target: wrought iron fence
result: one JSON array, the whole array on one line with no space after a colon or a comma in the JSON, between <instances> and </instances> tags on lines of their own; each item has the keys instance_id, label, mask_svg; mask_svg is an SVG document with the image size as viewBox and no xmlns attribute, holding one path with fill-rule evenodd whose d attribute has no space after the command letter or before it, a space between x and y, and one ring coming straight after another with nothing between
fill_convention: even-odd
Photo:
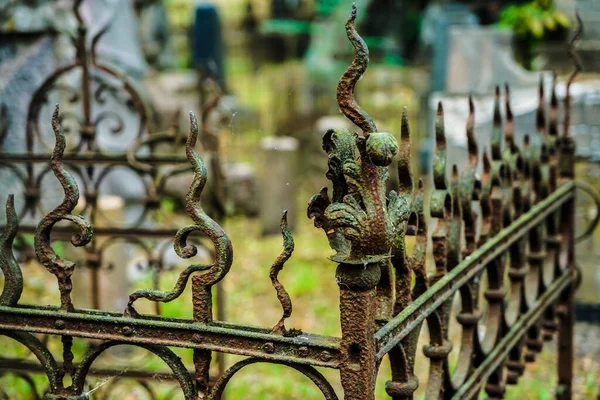
<instances>
[{"instance_id":1,"label":"wrought iron fence","mask_svg":"<svg viewBox=\"0 0 600 400\"><path fill-rule=\"evenodd\" d=\"M537 135L526 138L521 147L516 142L507 86L504 122L501 114L500 93L497 89L490 152L482 151L482 173L479 177L480 151L474 135L474 106L471 100L466 132L469 157L461 173L455 164L448 179L443 107L440 103L435 123L434 190L426 200L422 182L412 176L410 154L411 139L407 110L403 112L400 142L391 133L379 132L372 118L354 101L354 87L368 65L368 49L354 28L355 7L345 29L355 49L355 59L339 81L337 96L341 111L363 131L359 135L344 129L329 130L323 137L323 147L329 156L327 177L333 185L331 195L326 187L310 199L307 212L317 228L323 228L337 261L336 279L340 292L341 337L320 336L286 328L285 322L292 312L292 300L277 278L295 248L284 213L282 217L283 250L268 273L282 307L282 317L272 328L239 325L213 319L212 288L226 276L233 264L233 249L227 234L202 208L200 198L207 183L207 167L194 148L200 131L194 114L190 114L190 129L186 144L186 156L195 174L184 207L194 223L176 231L173 248L182 259L190 259L198 250L188 239L196 231L212 240L215 257L211 265L193 264L183 271L172 290L145 289L130 294L126 309L122 313L74 308L71 296L74 263L59 256L49 244L56 223L68 220L78 228L70 243L81 247L93 241L93 223L73 212L80 196L78 185L66 166L65 143L58 106L51 120L56 142L49 166L65 191L63 202L40 221L35 231L35 254L40 263L56 277L61 295L60 306L27 305L19 303L25 278L11 248L19 228L12 195L6 203L7 226L1 238L0 264L6 280L0 299L0 333L23 344L37 357L50 385L44 399L88 399L85 385L90 369L99 356L116 345L140 346L159 357L170 368L186 399L219 399L233 376L245 367L259 363L283 364L307 376L328 400L338 398L332 386L315 367L339 369L344 399L374 399L374 386L382 360L388 357L393 373L385 388L393 399L411 399L419 384L414 371L418 336L425 322L429 330L429 343L421 349L430 362L426 398L476 398L483 389L490 398L503 398L506 384L516 384L527 362L533 362L545 341L558 334L558 398L571 398L573 370L573 296L579 276L575 266L574 206L576 185L574 181L574 144L569 132L569 90L567 94L562 133L558 121L558 102L552 101L547 122L543 100L539 105ZM138 313L135 308L138 298L164 304L178 298L191 279L193 312L187 320ZM448 357L453 345L448 336L453 298L459 293L462 311L455 317L462 328L459 363L452 369ZM247 356L210 382L209 370L214 352ZM61 364L35 334L60 336L63 351ZM95 339L81 360L73 360L73 338ZM386 191L388 168L396 158L398 163L399 186L394 191ZM173 350L173 346L193 351L194 370L191 374ZM427 276L426 253L431 238L435 273ZM431 233L426 226L425 208L437 224ZM414 236L412 252L408 252L407 237ZM569 81L568 88L581 66L577 67ZM487 285L481 284L483 274L487 274Z\"/></svg>"}]
</instances>

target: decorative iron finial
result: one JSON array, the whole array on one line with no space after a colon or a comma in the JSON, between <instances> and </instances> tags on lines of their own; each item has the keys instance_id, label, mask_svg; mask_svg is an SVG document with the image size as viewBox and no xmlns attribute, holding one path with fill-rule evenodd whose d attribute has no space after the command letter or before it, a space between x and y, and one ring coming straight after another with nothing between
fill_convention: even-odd
<instances>
[{"instance_id":1,"label":"decorative iron finial","mask_svg":"<svg viewBox=\"0 0 600 400\"><path fill-rule=\"evenodd\" d=\"M356 52L355 60L341 78L338 88L338 100L340 108L348 118L363 129L364 136L358 136L345 129L329 130L323 137L323 147L329 155L329 169L326 176L333 182L333 203L329 200L326 188L310 200L308 210L309 218L314 218L316 226L323 228L328 235L331 247L338 253L331 258L336 262L361 265L376 262L389 257L392 240L395 234L395 222L401 213L397 193L392 191L386 198L387 169L398 151L398 144L394 136L386 132L377 132L374 124L369 116L356 103L353 96L354 85L365 70L368 60L368 49L354 28L354 22L357 7L353 6L353 12L346 26L349 40L354 44Z\"/></svg>"},{"instance_id":2,"label":"decorative iron finial","mask_svg":"<svg viewBox=\"0 0 600 400\"><path fill-rule=\"evenodd\" d=\"M79 229L79 233L71 236L71 243L75 246L83 246L89 243L92 238L93 231L89 222L81 216L71 214L79 201L79 191L76 181L64 166L62 160L66 145L66 139L60 124L59 107L57 104L52 119L52 125L55 135L56 143L50 162L51 168L64 190L64 198L61 204L43 218L38 225L35 237L35 251L38 259L42 265L57 277L61 296L61 309L68 311L74 310L70 295L72 288L71 277L76 263L61 258L51 247L50 234L52 229L57 222L64 220L72 221Z\"/></svg>"},{"instance_id":3,"label":"decorative iron finial","mask_svg":"<svg viewBox=\"0 0 600 400\"><path fill-rule=\"evenodd\" d=\"M169 302L179 297L185 288L189 278L193 273L202 272L195 281L199 286L209 287L219 282L228 272L233 261L233 252L230 240L221 227L204 212L200 203L200 198L207 181L207 169L201 158L195 150L196 143L199 131L197 120L194 114L190 111L190 130L186 145L186 155L194 171L194 178L186 197L185 208L195 224L181 229L177 232L174 242L174 248L179 257L187 259L197 255L197 247L186 242L192 232L198 231L211 240L215 248L215 257L212 265L194 264L185 269L180 275L173 290L168 292L147 289L139 290L130 295L126 314L138 315L132 305L138 298L145 298L152 301Z\"/></svg>"},{"instance_id":4,"label":"decorative iron finial","mask_svg":"<svg viewBox=\"0 0 600 400\"><path fill-rule=\"evenodd\" d=\"M355 51L355 57L353 61L341 78L338 84L337 91L337 98L340 109L348 119L363 130L363 134L366 136L370 133L377 131L376 125L368 113L361 108L356 101L354 96L354 92L356 84L367 68L369 61L369 50L364 41L355 29L355 21L357 14L357 7L353 2L351 14L345 26L348 39L353 44Z\"/></svg>"},{"instance_id":5,"label":"decorative iron finial","mask_svg":"<svg viewBox=\"0 0 600 400\"><path fill-rule=\"evenodd\" d=\"M13 242L18 232L18 219L14 205L14 195L10 194L7 199L6 204L6 217L7 219L5 228L0 238L0 269L4 275L4 286L2 292L0 292L0 306L16 306L23 290L23 276L19 264L15 258L12 249Z\"/></svg>"},{"instance_id":6,"label":"decorative iron finial","mask_svg":"<svg viewBox=\"0 0 600 400\"><path fill-rule=\"evenodd\" d=\"M282 306L283 314L280 320L272 329L271 333L286 335L288 332L285 326L285 320L291 316L292 310L292 302L290 297L283 285L279 282L278 277L279 272L283 269L285 263L291 256L294 250L294 242L293 237L288 227L287 218L287 210L285 210L282 216L280 225L283 238L283 250L271 267L269 276L273 286L276 291L278 299Z\"/></svg>"}]
</instances>

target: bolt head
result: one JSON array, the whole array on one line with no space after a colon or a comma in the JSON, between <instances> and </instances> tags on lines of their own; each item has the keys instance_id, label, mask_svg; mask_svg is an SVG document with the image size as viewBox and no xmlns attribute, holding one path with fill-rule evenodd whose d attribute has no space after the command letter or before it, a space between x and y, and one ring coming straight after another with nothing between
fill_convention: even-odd
<instances>
[{"instance_id":1,"label":"bolt head","mask_svg":"<svg viewBox=\"0 0 600 400\"><path fill-rule=\"evenodd\" d=\"M306 346L301 346L298 350L298 355L301 357L307 357L309 353L309 348Z\"/></svg>"},{"instance_id":2,"label":"bolt head","mask_svg":"<svg viewBox=\"0 0 600 400\"><path fill-rule=\"evenodd\" d=\"M270 354L274 353L275 350L274 345L273 343L268 342L263 345L263 350L268 353Z\"/></svg>"}]
</instances>

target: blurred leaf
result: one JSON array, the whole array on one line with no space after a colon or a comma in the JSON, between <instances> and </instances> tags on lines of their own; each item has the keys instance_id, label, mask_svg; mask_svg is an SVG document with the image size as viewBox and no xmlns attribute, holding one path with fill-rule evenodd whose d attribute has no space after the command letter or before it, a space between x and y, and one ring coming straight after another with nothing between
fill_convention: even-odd
<instances>
[{"instance_id":1,"label":"blurred leaf","mask_svg":"<svg viewBox=\"0 0 600 400\"><path fill-rule=\"evenodd\" d=\"M554 16L555 20L556 23L560 26L565 28L569 28L571 25L571 23L567 15L561 12L556 12Z\"/></svg>"}]
</instances>

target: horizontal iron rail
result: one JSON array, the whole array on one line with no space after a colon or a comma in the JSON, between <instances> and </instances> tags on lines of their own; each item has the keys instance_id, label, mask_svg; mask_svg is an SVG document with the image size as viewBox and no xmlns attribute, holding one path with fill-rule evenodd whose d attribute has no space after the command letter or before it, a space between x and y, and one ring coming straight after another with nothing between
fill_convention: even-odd
<instances>
[{"instance_id":1,"label":"horizontal iron rail","mask_svg":"<svg viewBox=\"0 0 600 400\"><path fill-rule=\"evenodd\" d=\"M0 307L0 330L21 331L54 335L66 335L84 338L119 341L125 344L147 344L207 350L271 360L333 368L337 368L342 360L338 338L303 333L296 337L287 337L270 333L268 329L224 323L202 324L180 319L155 317L130 318L117 313L100 312L93 310L70 312L61 312L55 307L20 307Z\"/></svg>"},{"instance_id":2,"label":"horizontal iron rail","mask_svg":"<svg viewBox=\"0 0 600 400\"><path fill-rule=\"evenodd\" d=\"M473 278L477 274L490 262L499 255L507 251L512 244L523 237L526 233L539 224L551 213L557 210L566 202L573 198L575 193L575 184L571 181L563 184L554 192L516 220L509 226L503 229L449 272L389 322L376 332L375 336L379 349L376 358L381 359L397 344L430 315L434 312L460 288Z\"/></svg>"},{"instance_id":3,"label":"horizontal iron rail","mask_svg":"<svg viewBox=\"0 0 600 400\"><path fill-rule=\"evenodd\" d=\"M96 165L103 164L131 165L126 155L122 153L103 153L93 152L89 153L65 154L62 159L65 164L73 163L90 164ZM0 161L7 161L13 163L49 163L52 155L51 153L4 153L0 152ZM136 161L146 164L160 166L171 164L183 164L188 162L187 158L181 155L161 153L163 154L141 155L135 157Z\"/></svg>"},{"instance_id":4,"label":"horizontal iron rail","mask_svg":"<svg viewBox=\"0 0 600 400\"><path fill-rule=\"evenodd\" d=\"M521 316L502 339L486 357L482 364L471 373L468 379L455 394L452 399L456 400L470 398L474 398L483 383L505 359L511 350L533 325L537 322L544 312L552 303L556 301L563 291L567 288L573 277L570 270L566 270L561 277L555 280L539 299L535 303L531 310Z\"/></svg>"},{"instance_id":5,"label":"horizontal iron rail","mask_svg":"<svg viewBox=\"0 0 600 400\"><path fill-rule=\"evenodd\" d=\"M117 236L125 238L131 237L147 239L150 238L173 238L179 229L173 228L160 228L138 227L94 227L94 237L105 236ZM70 237L73 233L77 233L77 229L71 226L55 226L52 232L53 238L70 239ZM19 234L35 234L36 232L37 226L23 224L19 226ZM0 233L4 230L5 226L0 225Z\"/></svg>"}]
</instances>

